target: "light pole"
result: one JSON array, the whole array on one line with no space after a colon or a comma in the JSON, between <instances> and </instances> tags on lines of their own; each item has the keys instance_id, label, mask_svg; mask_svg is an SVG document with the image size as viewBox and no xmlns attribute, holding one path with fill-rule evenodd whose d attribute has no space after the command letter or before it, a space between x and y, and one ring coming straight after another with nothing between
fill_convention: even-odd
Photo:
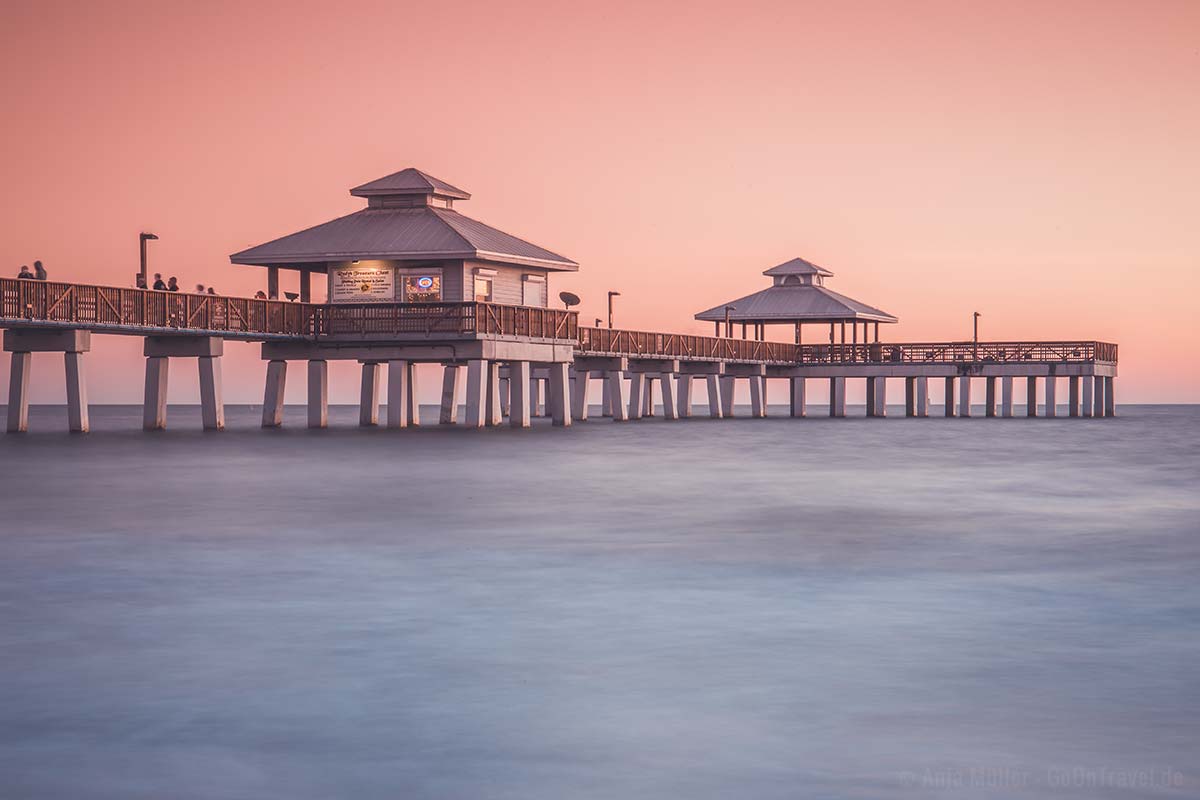
<instances>
[{"instance_id":1,"label":"light pole","mask_svg":"<svg viewBox=\"0 0 1200 800\"><path fill-rule=\"evenodd\" d=\"M148 288L147 255L147 240L157 240L159 237L152 233L142 232L139 236L140 262L140 270L141 288Z\"/></svg>"},{"instance_id":2,"label":"light pole","mask_svg":"<svg viewBox=\"0 0 1200 800\"><path fill-rule=\"evenodd\" d=\"M616 296L620 296L620 292L616 291L608 291L607 295L608 307L608 328L613 329L613 298Z\"/></svg>"},{"instance_id":3,"label":"light pole","mask_svg":"<svg viewBox=\"0 0 1200 800\"><path fill-rule=\"evenodd\" d=\"M978 361L978 343L979 339L978 332L978 321L981 315L982 314L979 311L973 312L973 325L974 329L973 336L973 361Z\"/></svg>"}]
</instances>

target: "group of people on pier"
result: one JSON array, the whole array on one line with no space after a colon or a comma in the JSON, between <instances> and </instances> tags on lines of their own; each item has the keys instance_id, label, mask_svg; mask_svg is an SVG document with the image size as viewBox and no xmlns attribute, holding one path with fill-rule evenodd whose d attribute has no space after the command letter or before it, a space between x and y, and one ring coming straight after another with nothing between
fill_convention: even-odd
<instances>
[{"instance_id":1,"label":"group of people on pier","mask_svg":"<svg viewBox=\"0 0 1200 800\"><path fill-rule=\"evenodd\" d=\"M34 268L32 273L27 265L22 265L18 274L17 278L21 279L46 281L48 278L48 273L40 260L34 260Z\"/></svg>"},{"instance_id":2,"label":"group of people on pier","mask_svg":"<svg viewBox=\"0 0 1200 800\"><path fill-rule=\"evenodd\" d=\"M139 274L136 279L136 288L141 289L151 289L159 291L179 292L180 288L177 277L172 276L165 281L161 273L154 273L154 283L148 287L145 278ZM211 286L206 288L203 284L198 283L195 288L194 293L199 294L203 294L216 295L215 289Z\"/></svg>"}]
</instances>

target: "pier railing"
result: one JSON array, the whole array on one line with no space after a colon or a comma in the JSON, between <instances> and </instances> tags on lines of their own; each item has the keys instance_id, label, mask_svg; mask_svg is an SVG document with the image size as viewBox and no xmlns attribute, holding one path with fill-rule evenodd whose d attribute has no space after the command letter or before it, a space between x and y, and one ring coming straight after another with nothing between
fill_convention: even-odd
<instances>
[{"instance_id":1,"label":"pier railing","mask_svg":"<svg viewBox=\"0 0 1200 800\"><path fill-rule=\"evenodd\" d=\"M304 336L313 334L312 305L271 300L8 278L0 278L0 320L56 324L63 326L94 329L165 329L209 331L249 338L261 336Z\"/></svg>"},{"instance_id":2,"label":"pier railing","mask_svg":"<svg viewBox=\"0 0 1200 800\"><path fill-rule=\"evenodd\" d=\"M801 364L859 363L874 364L928 364L1062 362L1095 362L1116 363L1118 345L1094 341L1032 342L966 342L792 345L796 348L795 362Z\"/></svg>"},{"instance_id":3,"label":"pier railing","mask_svg":"<svg viewBox=\"0 0 1200 800\"><path fill-rule=\"evenodd\" d=\"M589 327L580 327L577 350L587 354L622 355L692 360L747 361L786 364L795 363L795 344L735 339L682 334L660 333Z\"/></svg>"},{"instance_id":4,"label":"pier railing","mask_svg":"<svg viewBox=\"0 0 1200 800\"><path fill-rule=\"evenodd\" d=\"M399 335L417 335L430 336L438 334L463 335L475 334L575 341L578 335L577 312L555 309L485 303L467 302L463 303L363 304L332 304L315 307L316 335L357 336L368 338L383 338Z\"/></svg>"}]
</instances>

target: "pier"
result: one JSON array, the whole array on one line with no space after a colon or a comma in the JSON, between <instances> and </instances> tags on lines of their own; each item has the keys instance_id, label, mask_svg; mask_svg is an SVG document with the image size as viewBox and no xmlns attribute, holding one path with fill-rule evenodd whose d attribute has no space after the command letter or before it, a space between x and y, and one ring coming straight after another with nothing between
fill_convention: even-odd
<instances>
[{"instance_id":1,"label":"pier","mask_svg":"<svg viewBox=\"0 0 1200 800\"><path fill-rule=\"evenodd\" d=\"M1012 417L1022 389L1025 416L1038 416L1038 384L1043 384L1045 417L1055 417L1064 398L1069 417L1112 417L1118 346L1100 341L880 342L879 325L897 318L828 290L823 281L832 273L798 258L767 271L775 285L695 316L715 322L714 337L579 326L577 311L549 307L549 278L554 272L577 270L575 262L459 214L452 206L470 194L411 168L350 190L369 201L367 209L233 255L232 262L267 269L266 300L0 277L0 326L11 362L7 431L28 429L28 389L34 354L63 354L69 430L88 431L88 407L83 365L94 335L141 336L145 341L144 429L165 429L167 388L172 361L196 359L203 428L224 428L221 364L225 340L258 342L266 365L262 425L281 426L284 392L292 362L305 364L309 428L328 425L328 361L341 360L361 363L360 425L399 428L434 423L419 414L416 364L441 366L440 425L529 427L534 416L548 415L556 427L589 420L593 401L613 421L692 417L699 401L703 415L717 419L735 416L734 393L740 381L749 388L751 418L767 416L767 381L787 382L790 417L846 416L846 381L865 381L868 417L887 417L888 387L903 393L905 417L971 417L982 398L984 417ZM297 270L301 290L293 301L279 299L279 270ZM774 323L795 326L795 342L766 341L766 327ZM828 409L810 408L807 390L818 381L828 384ZM930 381L944 382L942 413L930 415ZM328 282L328 302L311 302L313 275ZM829 331L819 344L803 342L803 325ZM388 414L379 414L385 382Z\"/></svg>"}]
</instances>

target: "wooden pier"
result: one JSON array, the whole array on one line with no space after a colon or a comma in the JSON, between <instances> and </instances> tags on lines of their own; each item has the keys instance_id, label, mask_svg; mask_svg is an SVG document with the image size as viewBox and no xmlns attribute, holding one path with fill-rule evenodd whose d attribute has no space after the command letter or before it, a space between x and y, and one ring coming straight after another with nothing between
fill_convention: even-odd
<instances>
[{"instance_id":1,"label":"wooden pier","mask_svg":"<svg viewBox=\"0 0 1200 800\"><path fill-rule=\"evenodd\" d=\"M945 381L943 417L970 417L982 398L985 417L1013 417L1015 390L1025 388L1025 415L1038 415L1037 382L1044 384L1044 416L1056 416L1065 398L1069 417L1113 417L1117 345L1094 341L932 342L838 342L803 344L579 326L576 312L543 307L482 302L319 304L0 278L0 327L12 358L7 431L27 429L28 385L33 353L63 353L70 429L86 432L88 420L83 364L93 334L144 336L146 365L144 428L152 431L166 426L166 396L170 359L195 358L199 364L203 427L219 431L224 425L220 363L225 339L260 342L267 366L263 426L279 426L289 361L307 361L309 426L327 425L328 360L352 360L362 363L361 425L378 425L383 366L387 365L388 428L421 424L413 364L434 363L443 366L441 424L459 424L459 397L465 384L465 426L530 425L532 417L545 413L560 427L589 418L592 385L600 380L602 415L621 421L661 414L665 420L693 416L693 381L703 378L707 417L733 417L733 394L739 380L748 383L752 417L765 417L767 380L788 381L791 417L808 416L807 389L810 381L828 381L830 417L846 416L846 380L866 381L868 417L886 417L888 378L903 381L906 417L929 417L929 380ZM983 381L983 396L971 396L974 379ZM1059 395L1059 378L1067 380L1067 394Z\"/></svg>"}]
</instances>

